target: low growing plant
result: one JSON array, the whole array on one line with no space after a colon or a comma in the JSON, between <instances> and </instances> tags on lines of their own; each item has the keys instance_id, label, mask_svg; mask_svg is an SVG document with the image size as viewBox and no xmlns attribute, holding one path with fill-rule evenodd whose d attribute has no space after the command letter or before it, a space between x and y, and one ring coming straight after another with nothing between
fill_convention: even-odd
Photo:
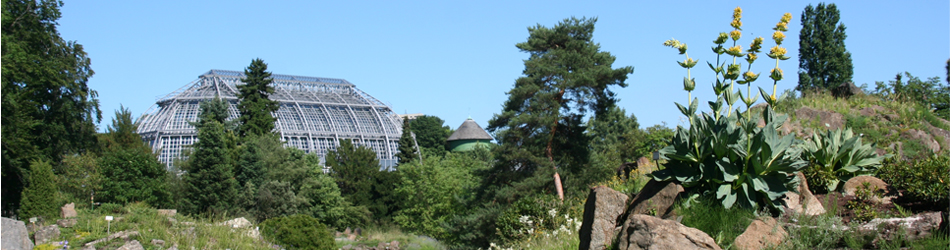
<instances>
[{"instance_id":1,"label":"low growing plant","mask_svg":"<svg viewBox=\"0 0 950 250\"><path fill-rule=\"evenodd\" d=\"M814 134L811 140L804 143L805 152L803 157L810 163L810 167L805 170L805 176L816 188L817 192L837 191L843 183L855 176L872 174L879 168L884 159L890 157L890 155L879 156L875 154L874 144L863 144L860 136L855 136L850 128L832 130L824 134Z\"/></svg>"},{"instance_id":2,"label":"low growing plant","mask_svg":"<svg viewBox=\"0 0 950 250\"><path fill-rule=\"evenodd\" d=\"M905 190L904 195L914 200L927 202L944 207L947 206L950 195L950 156L934 154L929 158L911 164L901 163L890 164L880 169L878 175L882 180L896 188L901 190Z\"/></svg>"},{"instance_id":3,"label":"low growing plant","mask_svg":"<svg viewBox=\"0 0 950 250\"><path fill-rule=\"evenodd\" d=\"M732 33L720 33L712 50L718 55L727 54L733 57L732 65L719 64L717 55L717 66L707 63L716 74L716 82L713 86L718 100L709 102L710 113L697 114L698 99L691 100L687 106L676 104L682 114L689 119L690 128L678 127L670 145L660 151L663 158L669 160L664 169L652 173L653 178L658 181L672 180L684 186L705 194L713 194L726 209L737 204L741 207L756 209L760 207L777 208L783 195L798 183L794 173L806 166L800 155L802 149L794 145L794 135L779 136L777 129L785 123L786 116L774 113L773 106L780 101L775 95L777 82L783 78L782 72L778 65L779 61L788 59L785 48L780 47L791 15L786 12L774 29L773 39L777 44L768 52L769 57L775 59L776 67L771 70L770 78L774 80L772 95L759 87L759 92L769 105L761 113L765 125L759 128L758 119L754 119L748 110L758 98L751 91L751 84L759 75L751 72L751 65L756 59L763 41L761 37L754 39L748 51L743 52L742 47L734 44L741 36L741 8L736 8L733 15ZM695 79L690 78L690 70L697 62L687 55L687 45L673 39L663 44L677 49L687 57L680 65L687 69L687 76L684 80L684 88L690 95L695 86ZM735 60L742 57L749 63L748 70L739 81L741 67ZM737 108L733 114L733 105L739 98L747 105L745 114ZM746 95L741 90L734 92L734 84L747 84ZM722 46L731 37L734 46L727 49Z\"/></svg>"},{"instance_id":4,"label":"low growing plant","mask_svg":"<svg viewBox=\"0 0 950 250\"><path fill-rule=\"evenodd\" d=\"M273 218L261 223L261 232L264 237L279 244L288 249L331 249L336 247L333 237L327 227L311 216L301 214L291 215L292 216Z\"/></svg>"}]
</instances>

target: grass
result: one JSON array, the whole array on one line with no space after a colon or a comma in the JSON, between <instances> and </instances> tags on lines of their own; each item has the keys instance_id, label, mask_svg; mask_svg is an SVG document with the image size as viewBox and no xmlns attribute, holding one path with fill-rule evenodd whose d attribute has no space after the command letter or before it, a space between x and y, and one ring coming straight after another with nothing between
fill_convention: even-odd
<instances>
[{"instance_id":1,"label":"grass","mask_svg":"<svg viewBox=\"0 0 950 250\"><path fill-rule=\"evenodd\" d=\"M719 201L708 196L702 196L687 206L685 201L679 202L674 206L674 210L677 215L683 216L681 223L686 226L695 228L708 234L715 240L718 245L724 249L730 249L735 238L742 234L755 218L755 211L736 207L729 209L724 208Z\"/></svg>"},{"instance_id":2,"label":"grass","mask_svg":"<svg viewBox=\"0 0 950 250\"><path fill-rule=\"evenodd\" d=\"M341 241L337 241L337 247L342 248L347 245L357 246L362 245L374 247L381 243L385 244L394 241L399 241L399 249L412 249L427 250L448 249L448 247L434 239L429 237L416 235L403 232L396 226L388 224L374 226L363 231L363 237L353 242Z\"/></svg>"}]
</instances>

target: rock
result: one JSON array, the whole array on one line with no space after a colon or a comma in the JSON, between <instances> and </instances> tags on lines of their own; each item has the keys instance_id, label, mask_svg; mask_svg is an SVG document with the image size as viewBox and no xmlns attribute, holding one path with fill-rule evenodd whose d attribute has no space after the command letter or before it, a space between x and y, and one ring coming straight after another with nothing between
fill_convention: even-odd
<instances>
[{"instance_id":1,"label":"rock","mask_svg":"<svg viewBox=\"0 0 950 250\"><path fill-rule=\"evenodd\" d=\"M250 221L249 221L243 217L239 217L241 218L237 218L223 222L222 224L225 225L229 226L233 228L246 228L251 226L251 225Z\"/></svg>"},{"instance_id":2,"label":"rock","mask_svg":"<svg viewBox=\"0 0 950 250\"><path fill-rule=\"evenodd\" d=\"M85 246L80 249L83 250L96 250L96 248L94 246L90 245L85 245Z\"/></svg>"},{"instance_id":3,"label":"rock","mask_svg":"<svg viewBox=\"0 0 950 250\"><path fill-rule=\"evenodd\" d=\"M360 228L356 228L353 232L354 234L358 236L362 236L362 229Z\"/></svg>"},{"instance_id":4,"label":"rock","mask_svg":"<svg viewBox=\"0 0 950 250\"><path fill-rule=\"evenodd\" d=\"M627 215L644 214L658 216L662 218L668 218L672 212L672 207L678 195L685 190L682 186L670 181L660 182L651 179L633 199L627 211Z\"/></svg>"},{"instance_id":5,"label":"rock","mask_svg":"<svg viewBox=\"0 0 950 250\"><path fill-rule=\"evenodd\" d=\"M390 249L394 250L398 250L400 242L394 240L389 243Z\"/></svg>"},{"instance_id":6,"label":"rock","mask_svg":"<svg viewBox=\"0 0 950 250\"><path fill-rule=\"evenodd\" d=\"M34 248L34 243L30 240L28 231L24 222L3 217L2 218L2 223L0 223L0 238L3 238L0 242L0 249L7 250L30 250Z\"/></svg>"},{"instance_id":7,"label":"rock","mask_svg":"<svg viewBox=\"0 0 950 250\"><path fill-rule=\"evenodd\" d=\"M645 174L650 173L656 170L656 166L646 157L639 157L637 161L637 169L639 174Z\"/></svg>"},{"instance_id":8,"label":"rock","mask_svg":"<svg viewBox=\"0 0 950 250\"><path fill-rule=\"evenodd\" d=\"M381 250L386 249L387 249L386 244L387 243L385 243L381 241L379 241L375 249Z\"/></svg>"},{"instance_id":9,"label":"rock","mask_svg":"<svg viewBox=\"0 0 950 250\"><path fill-rule=\"evenodd\" d=\"M859 230L876 232L882 229L881 238L888 240L893 239L898 233L903 232L906 240L912 240L925 237L931 235L931 232L938 229L943 220L942 212L931 212L919 214L905 218L892 218L882 219L880 218L874 219L867 223L859 226Z\"/></svg>"},{"instance_id":10,"label":"rock","mask_svg":"<svg viewBox=\"0 0 950 250\"><path fill-rule=\"evenodd\" d=\"M57 220L57 225L62 228L69 228L74 226L78 223L78 219L74 218L70 218L72 219L63 219Z\"/></svg>"},{"instance_id":11,"label":"rock","mask_svg":"<svg viewBox=\"0 0 950 250\"><path fill-rule=\"evenodd\" d=\"M934 126L928 123L923 123L927 126L927 130L935 139L938 138L942 138L941 142L942 144L942 149L944 149L944 151L948 151L948 148L950 148L950 131L945 130Z\"/></svg>"},{"instance_id":12,"label":"rock","mask_svg":"<svg viewBox=\"0 0 950 250\"><path fill-rule=\"evenodd\" d=\"M919 142L924 145L934 153L936 153L941 150L939 143L929 134L923 131L918 130L914 129L910 129L901 133L901 137L907 139L915 140Z\"/></svg>"},{"instance_id":13,"label":"rock","mask_svg":"<svg viewBox=\"0 0 950 250\"><path fill-rule=\"evenodd\" d=\"M41 228L34 233L34 242L38 245L44 244L46 243L50 243L59 239L60 235L59 225L51 225L47 226Z\"/></svg>"},{"instance_id":14,"label":"rock","mask_svg":"<svg viewBox=\"0 0 950 250\"><path fill-rule=\"evenodd\" d=\"M74 203L70 203L61 207L61 217L64 218L68 218L77 217L78 215L77 211L75 209L75 205Z\"/></svg>"},{"instance_id":15,"label":"rock","mask_svg":"<svg viewBox=\"0 0 950 250\"><path fill-rule=\"evenodd\" d=\"M623 225L618 245L618 250L653 249L721 249L709 235L697 229L684 226L677 222L670 220L665 220L652 216L640 214L632 214Z\"/></svg>"},{"instance_id":16,"label":"rock","mask_svg":"<svg viewBox=\"0 0 950 250\"><path fill-rule=\"evenodd\" d=\"M175 209L157 209L158 215L172 217L176 215L177 214L177 210Z\"/></svg>"},{"instance_id":17,"label":"rock","mask_svg":"<svg viewBox=\"0 0 950 250\"><path fill-rule=\"evenodd\" d=\"M195 227L190 227L180 232L180 234L190 238L192 239L196 238Z\"/></svg>"},{"instance_id":18,"label":"rock","mask_svg":"<svg viewBox=\"0 0 950 250\"><path fill-rule=\"evenodd\" d=\"M868 117L872 117L877 115L878 113L886 110L882 107L877 105L871 105L873 106L863 108L858 112L863 116Z\"/></svg>"},{"instance_id":19,"label":"rock","mask_svg":"<svg viewBox=\"0 0 950 250\"><path fill-rule=\"evenodd\" d=\"M798 172L797 174L799 181L798 189L787 192L783 199L784 203L785 211L794 214L803 214L813 216L824 214L826 211L818 199L810 190L807 181L802 173Z\"/></svg>"},{"instance_id":20,"label":"rock","mask_svg":"<svg viewBox=\"0 0 950 250\"><path fill-rule=\"evenodd\" d=\"M863 90L855 85L854 83L849 81L838 86L832 89L833 96L840 98L849 98L856 95L864 95Z\"/></svg>"},{"instance_id":21,"label":"rock","mask_svg":"<svg viewBox=\"0 0 950 250\"><path fill-rule=\"evenodd\" d=\"M589 249L605 249L607 245L610 245L616 234L618 223L625 210L629 196L605 186L599 186L592 188L585 203L584 209L583 220L580 231L580 249L584 250Z\"/></svg>"},{"instance_id":22,"label":"rock","mask_svg":"<svg viewBox=\"0 0 950 250\"><path fill-rule=\"evenodd\" d=\"M347 235L353 234L352 233L352 229L349 227L347 227L344 231L343 233Z\"/></svg>"},{"instance_id":23,"label":"rock","mask_svg":"<svg viewBox=\"0 0 950 250\"><path fill-rule=\"evenodd\" d=\"M178 250L177 246L178 248L177 242L176 244L172 244L174 245L169 248L165 250Z\"/></svg>"},{"instance_id":24,"label":"rock","mask_svg":"<svg viewBox=\"0 0 950 250\"><path fill-rule=\"evenodd\" d=\"M118 238L124 241L128 241L130 237L137 236L141 234L137 231L131 231L127 230L125 231L121 231L113 234L105 238L100 239L89 242L83 245L87 247L95 245L102 242L105 242Z\"/></svg>"},{"instance_id":25,"label":"rock","mask_svg":"<svg viewBox=\"0 0 950 250\"><path fill-rule=\"evenodd\" d=\"M151 242L151 244L159 246L164 246L165 242L164 240L156 239L152 239Z\"/></svg>"},{"instance_id":26,"label":"rock","mask_svg":"<svg viewBox=\"0 0 950 250\"><path fill-rule=\"evenodd\" d=\"M125 244L115 250L144 250L144 247L136 240L132 240L125 243Z\"/></svg>"},{"instance_id":27,"label":"rock","mask_svg":"<svg viewBox=\"0 0 950 250\"><path fill-rule=\"evenodd\" d=\"M788 234L773 218L768 217L763 220L757 219L752 222L743 233L736 238L733 245L738 249L747 250L756 250L779 246L784 241Z\"/></svg>"},{"instance_id":28,"label":"rock","mask_svg":"<svg viewBox=\"0 0 950 250\"><path fill-rule=\"evenodd\" d=\"M844 119L843 115L835 112L826 111L813 109L809 107L802 107L795 111L798 120L805 121L806 125L810 120L818 119L820 125L825 127L825 129L829 130L833 130L841 128L844 126Z\"/></svg>"},{"instance_id":29,"label":"rock","mask_svg":"<svg viewBox=\"0 0 950 250\"><path fill-rule=\"evenodd\" d=\"M356 234L349 234L347 237L347 239L352 241L355 240L356 240L357 236Z\"/></svg>"},{"instance_id":30,"label":"rock","mask_svg":"<svg viewBox=\"0 0 950 250\"><path fill-rule=\"evenodd\" d=\"M844 184L843 189L843 193L846 195L855 196L858 188L863 186L867 182L872 191L879 192L886 192L888 185L882 180L873 176L856 176L851 178Z\"/></svg>"}]
</instances>

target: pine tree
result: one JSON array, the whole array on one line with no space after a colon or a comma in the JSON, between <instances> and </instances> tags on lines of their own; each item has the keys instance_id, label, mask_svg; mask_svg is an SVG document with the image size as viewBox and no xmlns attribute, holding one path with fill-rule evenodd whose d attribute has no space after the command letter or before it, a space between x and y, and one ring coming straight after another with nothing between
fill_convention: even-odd
<instances>
[{"instance_id":1,"label":"pine tree","mask_svg":"<svg viewBox=\"0 0 950 250\"><path fill-rule=\"evenodd\" d=\"M501 174L496 175L496 183L516 182L534 175L539 168L553 169L555 185L548 183L538 184L548 187L559 184L559 173L580 172L587 161L588 144L583 132L582 119L590 110L599 116L616 102L614 94L608 87L613 86L625 87L627 76L633 72L633 67L611 68L615 58L608 52L599 51L600 45L591 41L596 18L588 19L569 18L552 28L540 26L529 28L530 35L527 41L516 45L522 51L530 54L530 58L524 61L524 76L517 79L514 88L508 92L509 98L505 103L501 114L496 114L489 122L488 131L496 133L496 139L501 145L495 148L495 155L502 163L495 166ZM562 196L562 190L558 188L557 193ZM546 171L538 173L552 173Z\"/></svg>"},{"instance_id":2,"label":"pine tree","mask_svg":"<svg viewBox=\"0 0 950 250\"><path fill-rule=\"evenodd\" d=\"M233 168L228 150L227 131L223 122L226 117L227 103L221 98L201 103L201 112L197 126L198 132L198 140L194 145L194 152L189 161L187 172L184 177L186 194L182 202L183 211L194 214L220 214L233 209L232 205L238 193L237 181L233 177Z\"/></svg>"},{"instance_id":3,"label":"pine tree","mask_svg":"<svg viewBox=\"0 0 950 250\"><path fill-rule=\"evenodd\" d=\"M54 177L50 163L46 161L32 161L30 165L30 174L28 182L29 184L24 190L19 215L22 218L28 218L38 216L50 221L56 218L58 204L55 204L56 188L54 181Z\"/></svg>"},{"instance_id":4,"label":"pine tree","mask_svg":"<svg viewBox=\"0 0 950 250\"><path fill-rule=\"evenodd\" d=\"M853 67L851 59L851 53L846 50L845 45L845 25L840 23L840 14L835 5L820 3L817 7L807 6L802 15L802 28L800 32L799 63L799 81L796 91L813 91L832 90L837 87L852 80L853 72Z\"/></svg>"},{"instance_id":5,"label":"pine tree","mask_svg":"<svg viewBox=\"0 0 950 250\"><path fill-rule=\"evenodd\" d=\"M238 85L239 97L238 109L240 114L239 120L240 122L239 135L243 136L252 135L263 135L272 133L276 119L271 115L279 109L279 102L269 99L269 95L273 94L275 90L271 84L273 80L270 72L267 72L267 65L260 58L252 60L249 66L245 69L245 78L241 80L245 85Z\"/></svg>"},{"instance_id":6,"label":"pine tree","mask_svg":"<svg viewBox=\"0 0 950 250\"><path fill-rule=\"evenodd\" d=\"M417 158L419 154L416 150L416 143L412 137L409 119L403 119L402 134L398 143L398 152L395 156L399 159L398 164L400 165L411 162Z\"/></svg>"}]
</instances>

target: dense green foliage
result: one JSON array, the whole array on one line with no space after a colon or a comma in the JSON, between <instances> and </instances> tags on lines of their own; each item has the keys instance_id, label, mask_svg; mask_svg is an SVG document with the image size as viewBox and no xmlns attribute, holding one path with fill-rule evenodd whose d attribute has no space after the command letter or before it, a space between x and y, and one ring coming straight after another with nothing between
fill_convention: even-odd
<instances>
[{"instance_id":1,"label":"dense green foliage","mask_svg":"<svg viewBox=\"0 0 950 250\"><path fill-rule=\"evenodd\" d=\"M755 217L755 210L738 208L728 209L718 205L716 200L707 196L693 200L684 200L675 204L676 214L684 216L681 223L686 226L698 229L709 234L716 242L716 244L726 249L730 249L730 246L734 246L733 242L740 234L744 233L747 228Z\"/></svg>"},{"instance_id":2,"label":"dense green foliage","mask_svg":"<svg viewBox=\"0 0 950 250\"><path fill-rule=\"evenodd\" d=\"M950 85L942 85L938 77L933 77L923 80L910 74L908 71L903 74L897 74L894 80L889 81L886 83L882 81L877 82L873 93L885 100L917 103L929 109L937 116L944 119L950 119ZM903 80L906 76L906 82Z\"/></svg>"},{"instance_id":3,"label":"dense green foliage","mask_svg":"<svg viewBox=\"0 0 950 250\"><path fill-rule=\"evenodd\" d=\"M601 154L610 154L615 156L620 162L612 165L618 166L624 162L629 162L636 161L636 153L625 146L640 138L633 137L638 134L634 131L639 130L639 124L635 115L626 116L626 110L620 107L612 106L602 115L589 120L587 124L587 134L591 137L590 144L592 153Z\"/></svg>"},{"instance_id":4,"label":"dense green foliage","mask_svg":"<svg viewBox=\"0 0 950 250\"><path fill-rule=\"evenodd\" d=\"M332 249L336 247L333 237L327 227L314 218L306 215L298 215L274 218L261 223L261 232L264 237L288 249Z\"/></svg>"},{"instance_id":5,"label":"dense green foliage","mask_svg":"<svg viewBox=\"0 0 950 250\"><path fill-rule=\"evenodd\" d=\"M82 206L90 204L97 191L101 190L103 178L100 172L99 159L96 155L89 153L85 153L80 155L68 155L64 157L63 163L53 169L56 174L56 182L65 202L75 202L77 206Z\"/></svg>"},{"instance_id":6,"label":"dense green foliage","mask_svg":"<svg viewBox=\"0 0 950 250\"><path fill-rule=\"evenodd\" d=\"M30 165L30 177L27 185L23 192L23 199L18 214L19 218L41 217L48 221L52 221L57 218L58 206L55 201L57 188L54 182L54 177L50 163L45 161L33 161Z\"/></svg>"},{"instance_id":7,"label":"dense green foliage","mask_svg":"<svg viewBox=\"0 0 950 250\"><path fill-rule=\"evenodd\" d=\"M473 193L479 182L474 173L488 168L487 161L472 153L453 153L449 152L444 157L435 155L426 159L423 164L416 161L399 166L400 185L396 186L395 193L401 209L394 214L394 221L404 229L441 239L448 238L447 229L443 226L454 216L460 216L467 210L466 205L471 199Z\"/></svg>"},{"instance_id":8,"label":"dense green foliage","mask_svg":"<svg viewBox=\"0 0 950 250\"><path fill-rule=\"evenodd\" d=\"M432 153L435 155L443 155L446 151L446 139L451 135L453 131L449 126L445 126L443 120L436 116L424 115L410 121L410 129L415 133L418 144L422 151Z\"/></svg>"},{"instance_id":9,"label":"dense green foliage","mask_svg":"<svg viewBox=\"0 0 950 250\"><path fill-rule=\"evenodd\" d=\"M354 205L367 208L375 219L388 219L392 212L396 210L392 194L395 188L398 177L395 172L380 169L380 165L375 152L370 148L363 146L355 146L350 140L340 140L340 144L336 149L327 153L325 165L330 168L330 175L335 179L343 197Z\"/></svg>"},{"instance_id":10,"label":"dense green foliage","mask_svg":"<svg viewBox=\"0 0 950 250\"><path fill-rule=\"evenodd\" d=\"M31 160L45 160L57 166L64 155L81 153L95 148L95 124L101 120L101 113L98 107L97 93L87 86L88 79L94 74L90 67L90 60L79 43L64 40L57 31L57 21L61 16L62 1L50 0L11 0L2 2L2 71L2 123L2 192L2 216L12 216L19 205L21 192L28 177Z\"/></svg>"},{"instance_id":11,"label":"dense green foliage","mask_svg":"<svg viewBox=\"0 0 950 250\"><path fill-rule=\"evenodd\" d=\"M901 163L888 164L877 172L877 176L894 187L901 190L905 190L904 194L912 199L926 202L938 207L945 207L950 201L950 163L950 156L934 154L930 158L914 162L913 164Z\"/></svg>"},{"instance_id":12,"label":"dense green foliage","mask_svg":"<svg viewBox=\"0 0 950 250\"><path fill-rule=\"evenodd\" d=\"M412 131L410 127L410 123L408 119L403 119L402 132L401 136L398 143L398 151L396 155L399 165L405 164L417 159L420 153L416 149L417 143L412 135Z\"/></svg>"},{"instance_id":13,"label":"dense green foliage","mask_svg":"<svg viewBox=\"0 0 950 250\"><path fill-rule=\"evenodd\" d=\"M821 193L838 190L842 184L852 177L860 175L869 175L875 172L884 160L891 155L879 156L875 153L874 144L863 144L860 136L855 136L850 128L833 130L823 134L815 133L810 141L806 141L804 145L805 150L804 159L808 161L810 166L804 172L806 177L809 181L810 187L817 192Z\"/></svg>"},{"instance_id":14,"label":"dense green foliage","mask_svg":"<svg viewBox=\"0 0 950 250\"><path fill-rule=\"evenodd\" d=\"M198 131L198 141L193 145L195 153L189 158L189 162L183 170L187 172L182 177L185 184L185 196L180 205L184 213L194 214L216 215L231 211L233 203L237 195L237 182L234 178L233 168L226 135L231 132L225 128L224 122L227 117L227 102L221 99L201 102L201 112L196 126Z\"/></svg>"},{"instance_id":15,"label":"dense green foliage","mask_svg":"<svg viewBox=\"0 0 950 250\"><path fill-rule=\"evenodd\" d=\"M149 152L131 148L129 149L115 149L104 154L99 160L99 170L102 176L101 191L97 193L97 201L123 204L142 201L156 207L163 207L168 205L170 201L170 194L167 190L167 184L165 180L166 172L165 165L159 162L155 156Z\"/></svg>"},{"instance_id":16,"label":"dense green foliage","mask_svg":"<svg viewBox=\"0 0 950 250\"><path fill-rule=\"evenodd\" d=\"M494 133L500 145L492 150L498 162L493 167L494 173L489 181L509 191L499 192L501 202L510 203L519 196L535 193L552 193L556 191L551 176L556 173L563 174L566 188L575 190L586 189L587 180L582 175L588 162L588 138L584 134L583 117L590 111L599 116L616 102L611 86L625 87L627 76L633 72L633 67L611 68L615 58L608 52L600 51L600 46L592 40L596 18L586 19L569 18L552 28L542 26L530 27L527 41L515 45L523 52L530 53L530 58L524 61L524 75L516 80L514 88L507 92L509 99L504 103L502 112L490 120L487 130Z\"/></svg>"},{"instance_id":17,"label":"dense green foliage","mask_svg":"<svg viewBox=\"0 0 950 250\"><path fill-rule=\"evenodd\" d=\"M271 114L277 111L279 106L277 101L269 99L269 95L274 93L274 87L270 85L273 81L270 72L266 71L268 66L260 58L252 60L249 66L244 70L245 78L241 80L246 84L236 86L239 91L238 97L240 101L237 106L240 115L239 117L240 125L238 131L240 135L244 136L251 135L262 135L272 133L276 119Z\"/></svg>"},{"instance_id":18,"label":"dense green foliage","mask_svg":"<svg viewBox=\"0 0 950 250\"><path fill-rule=\"evenodd\" d=\"M799 81L796 90L803 91L819 91L830 90L852 80L853 72L853 67L850 54L845 47L846 32L844 23L839 23L841 16L835 4L829 4L819 3L816 8L809 4L802 14L802 26L799 37Z\"/></svg>"}]
</instances>

